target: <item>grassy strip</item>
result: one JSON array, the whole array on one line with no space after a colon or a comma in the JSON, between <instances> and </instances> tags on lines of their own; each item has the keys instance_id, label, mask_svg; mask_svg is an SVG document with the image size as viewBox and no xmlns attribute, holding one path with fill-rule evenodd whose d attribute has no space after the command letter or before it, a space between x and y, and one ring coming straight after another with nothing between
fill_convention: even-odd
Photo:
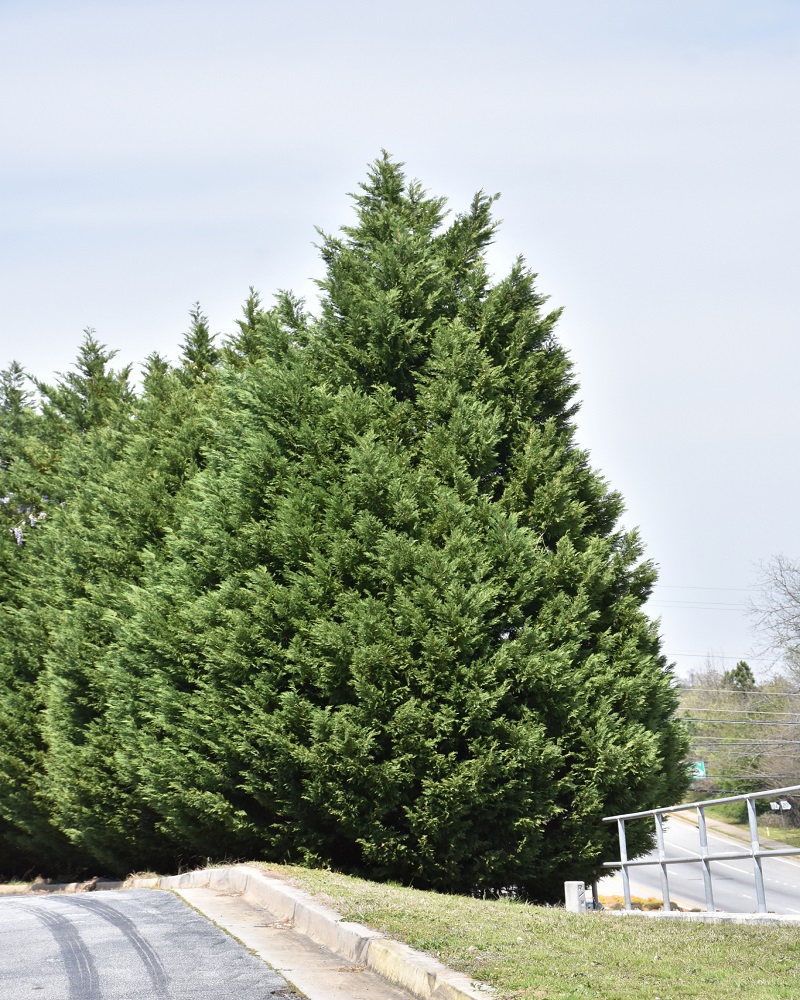
<instances>
[{"instance_id":1,"label":"grassy strip","mask_svg":"<svg viewBox=\"0 0 800 1000\"><path fill-rule=\"evenodd\" d=\"M731 1000L797 998L800 973L800 932L794 927L758 927L669 923L645 918L619 917L606 913L575 915L553 908L537 907L506 900L478 900L373 883L335 873L288 866L260 865L263 870L311 892L351 920L362 922L439 958L445 964L498 989L498 998L546 998L552 1000L590 996L627 1000Z\"/></svg>"}]
</instances>

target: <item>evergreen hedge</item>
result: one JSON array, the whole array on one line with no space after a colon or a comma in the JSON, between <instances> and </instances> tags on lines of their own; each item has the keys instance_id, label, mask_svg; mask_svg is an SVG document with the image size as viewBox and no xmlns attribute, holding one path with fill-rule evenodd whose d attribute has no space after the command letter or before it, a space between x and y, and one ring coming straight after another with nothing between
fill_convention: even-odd
<instances>
[{"instance_id":1,"label":"evergreen hedge","mask_svg":"<svg viewBox=\"0 0 800 1000\"><path fill-rule=\"evenodd\" d=\"M686 790L685 734L674 716L677 698L655 625L642 610L656 576L635 533L619 527L622 503L574 442L575 384L568 355L555 339L556 318L521 260L496 284L488 276L484 255L494 233L491 198L478 194L467 212L446 224L444 200L430 197L385 155L375 163L355 199L356 223L320 241L326 268L318 319L286 292L267 310L252 292L238 334L218 350L197 308L178 370L152 358L140 398L128 397L125 372L100 384L117 386L83 431L62 405L59 485L65 504L35 526L36 543L3 536L0 616L17 623L0 646L9 737L0 748L0 837L19 851L32 801L55 866L87 858L113 869L236 856L295 861L446 891L489 892L512 886L531 898L556 899L565 878L592 878L617 850L602 815L669 804ZM15 485L28 467L10 416L4 424L4 481ZM4 410L54 436L53 420L5 387ZM29 757L27 779L14 770L12 741ZM15 665L13 645L26 644L26 663ZM19 709L20 691L30 691L31 713ZM45 495L45 473L27 489ZM645 832L631 849L648 847Z\"/></svg>"}]
</instances>

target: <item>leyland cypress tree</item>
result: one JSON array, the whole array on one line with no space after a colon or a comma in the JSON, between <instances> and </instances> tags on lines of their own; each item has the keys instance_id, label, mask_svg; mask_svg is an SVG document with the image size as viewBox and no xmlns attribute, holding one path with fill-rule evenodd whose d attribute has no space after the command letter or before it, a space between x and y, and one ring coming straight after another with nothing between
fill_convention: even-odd
<instances>
[{"instance_id":1,"label":"leyland cypress tree","mask_svg":"<svg viewBox=\"0 0 800 1000\"><path fill-rule=\"evenodd\" d=\"M51 617L43 683L46 704L47 784L54 820L73 842L109 870L128 871L142 858L165 862L158 835L136 795L124 739L128 727L118 727L119 714L110 712L111 702L129 703L133 664L127 664L121 678L114 665L114 652L129 611L131 590L140 584L172 525L177 498L198 467L207 418L206 409L213 394L214 366L220 358L198 306L193 309L180 367L173 369L157 355L147 359L142 394L131 415L123 407L105 426L86 436L82 448L95 463L68 499L61 516L50 529L49 548L60 557L53 559Z\"/></svg>"},{"instance_id":2,"label":"leyland cypress tree","mask_svg":"<svg viewBox=\"0 0 800 1000\"><path fill-rule=\"evenodd\" d=\"M601 816L671 802L685 789L685 737L673 716L677 701L656 628L641 610L656 576L635 533L619 527L622 504L574 441L575 385L568 357L554 336L556 322L522 260L497 284L488 279L484 253L493 236L492 199L479 193L468 211L446 226L444 208L386 156L375 164L356 198L356 224L323 241L322 317L297 342L280 326L282 345L229 379L208 467L197 479L166 561L128 626L120 657L136 651L146 689L157 693L137 721L139 791L171 835L197 853L252 849L446 890L471 891L513 886L531 897L553 898L566 877L590 878L616 849Z\"/></svg>"},{"instance_id":3,"label":"leyland cypress tree","mask_svg":"<svg viewBox=\"0 0 800 1000\"><path fill-rule=\"evenodd\" d=\"M34 407L29 379L20 365L14 362L0 374L0 876L18 875L36 864L39 853L52 853L54 844L65 848L64 840L50 825L46 814L31 794L30 777L42 768L42 748L35 723L38 705L34 688L37 673L32 670L25 643L20 642L19 614L28 582L26 559L30 542L42 527L47 514L48 481L53 457L43 420Z\"/></svg>"},{"instance_id":4,"label":"leyland cypress tree","mask_svg":"<svg viewBox=\"0 0 800 1000\"><path fill-rule=\"evenodd\" d=\"M328 268L318 345L327 370L335 366L342 387L337 407L353 417L338 455L319 483L317 519L328 529L310 534L317 582L328 591L304 643L309 673L337 679L334 709L324 695L304 781L304 801L314 801L322 853L348 849L349 863L443 888L517 884L532 894L556 893L565 874L592 875L610 838L597 821L602 813L671 800L684 789L683 736L672 718L675 698L654 627L640 610L654 579L653 567L642 562L638 538L617 526L623 506L574 443L575 383L567 356L553 336L557 313L546 313L532 276L519 260L508 277L491 288L482 255L493 233L490 199L481 195L449 229L442 229L442 204L405 181L399 168L384 158L356 199L358 224L322 244ZM348 746L364 768L348 766Z\"/></svg>"},{"instance_id":5,"label":"leyland cypress tree","mask_svg":"<svg viewBox=\"0 0 800 1000\"><path fill-rule=\"evenodd\" d=\"M118 696L105 663L123 620L130 588L138 581L171 524L174 498L195 467L202 430L198 419L216 355L201 313L194 309L182 368L175 372L159 357L148 358L142 399L135 400L128 381L129 369L115 372L108 366L114 356L87 331L75 367L52 385L38 384L43 397L42 413L28 415L39 430L38 453L18 434L8 449L16 483L29 453L50 456L49 468L28 506L17 549L20 566L12 608L0 608L6 627L0 642L3 695L0 699L0 816L7 818L9 843L19 844L41 871L56 875L91 863L124 873L144 853L156 857L150 818L142 812L114 755L125 751L108 719L108 698Z\"/></svg>"},{"instance_id":6,"label":"leyland cypress tree","mask_svg":"<svg viewBox=\"0 0 800 1000\"><path fill-rule=\"evenodd\" d=\"M88 857L72 847L52 819L47 783L46 696L44 690L45 660L64 614L68 614L58 582L69 579L73 588L81 573L61 546L48 547L48 539L63 517L66 499L91 477L97 464L87 456L94 453L114 411L132 402L126 371L118 375L107 370L108 355L88 330L74 369L52 386L37 382L43 405L36 411L21 394L20 371L14 365L10 371L16 392L7 391L4 409L4 473L7 507L20 519L10 530L16 545L16 569L12 580L4 582L4 599L0 611L0 816L7 825L7 838L11 846L43 870L62 873L80 865ZM4 532L3 547L8 556L8 539Z\"/></svg>"},{"instance_id":7,"label":"leyland cypress tree","mask_svg":"<svg viewBox=\"0 0 800 1000\"><path fill-rule=\"evenodd\" d=\"M212 856L246 855L262 848L264 830L274 821L274 810L260 808L256 799L243 793L239 693L242 651L236 645L246 629L243 602L238 596L254 558L251 532L259 527L254 517L280 489L284 455L309 386L309 372L300 365L307 324L300 301L284 292L273 309L264 310L252 292L238 334L224 346L227 363L218 376L213 413L214 438L203 451L204 467L181 496L172 534L131 598L131 615L120 631L120 642L112 657L119 690L128 694L116 698L111 712L130 779L144 808L154 814L154 823L181 862ZM266 424L265 406L274 417L272 427Z\"/></svg>"}]
</instances>

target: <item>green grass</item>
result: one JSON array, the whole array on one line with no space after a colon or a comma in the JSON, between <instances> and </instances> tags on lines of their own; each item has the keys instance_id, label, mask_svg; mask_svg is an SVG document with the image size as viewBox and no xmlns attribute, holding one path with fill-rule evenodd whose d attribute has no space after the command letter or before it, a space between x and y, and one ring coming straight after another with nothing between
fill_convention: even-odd
<instances>
[{"instance_id":1,"label":"green grass","mask_svg":"<svg viewBox=\"0 0 800 1000\"><path fill-rule=\"evenodd\" d=\"M603 997L615 1000L732 1000L780 1000L800 997L800 928L681 924L640 917L621 917L606 913L575 915L556 908L537 907L509 900L479 900L378 884L329 872L293 867L262 865L262 869L310 892L351 920L359 921L439 958L444 964L498 989L498 999Z\"/></svg>"}]
</instances>

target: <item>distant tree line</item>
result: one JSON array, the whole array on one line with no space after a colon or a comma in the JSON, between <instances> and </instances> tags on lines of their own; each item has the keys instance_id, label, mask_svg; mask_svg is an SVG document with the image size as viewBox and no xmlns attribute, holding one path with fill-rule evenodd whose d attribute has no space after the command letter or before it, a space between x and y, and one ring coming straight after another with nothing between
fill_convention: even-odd
<instances>
[{"instance_id":1,"label":"distant tree line","mask_svg":"<svg viewBox=\"0 0 800 1000\"><path fill-rule=\"evenodd\" d=\"M235 334L218 344L197 306L177 365L148 357L139 390L90 330L72 370L45 385L11 364L0 382L0 867L5 874L168 869L208 859L257 858L299 862L460 893L516 886L531 898L554 898L565 878L591 878L618 849L602 815L669 804L686 790L686 731L676 719L677 694L655 627L642 610L656 577L636 534L618 527L622 504L574 441L575 385L568 357L553 335L556 321L521 260L497 283L489 281L484 256L494 231L490 198L481 195L446 227L444 209L386 157L377 161L355 199L356 223L320 244L327 270L316 319L288 292L267 309L252 291Z\"/></svg>"},{"instance_id":2,"label":"distant tree line","mask_svg":"<svg viewBox=\"0 0 800 1000\"><path fill-rule=\"evenodd\" d=\"M748 663L742 660L728 670L710 657L704 668L693 673L681 688L681 715L691 735L690 755L705 764L706 777L693 783L693 795L701 798L744 793L800 785L800 688L791 657L759 683ZM800 800L790 797L792 808L786 815L776 815L775 822L781 824L788 821L796 826L800 820ZM758 802L760 809L769 811L769 800Z\"/></svg>"},{"instance_id":3,"label":"distant tree line","mask_svg":"<svg viewBox=\"0 0 800 1000\"><path fill-rule=\"evenodd\" d=\"M692 785L695 795L738 794L800 784L800 562L781 554L762 564L758 599L751 604L750 611L764 653L773 665L759 681L748 663L742 660L729 668L709 656L704 668L693 673L680 688L681 715L691 735L690 756L706 763L706 778ZM776 823L790 822L800 825L800 800L790 796L792 808L786 815L773 817ZM769 802L760 803L768 810Z\"/></svg>"}]
</instances>

